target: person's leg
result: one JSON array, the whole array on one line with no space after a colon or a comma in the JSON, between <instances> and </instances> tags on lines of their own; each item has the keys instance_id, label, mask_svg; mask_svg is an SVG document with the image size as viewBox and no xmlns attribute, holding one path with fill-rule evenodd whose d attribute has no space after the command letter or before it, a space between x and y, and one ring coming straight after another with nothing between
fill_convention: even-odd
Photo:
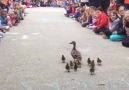
<instances>
[{"instance_id":1,"label":"person's leg","mask_svg":"<svg viewBox=\"0 0 129 90\"><path fill-rule=\"evenodd\" d=\"M124 40L127 36L125 35L111 35L110 38L111 41L120 41Z\"/></svg>"},{"instance_id":2,"label":"person's leg","mask_svg":"<svg viewBox=\"0 0 129 90\"><path fill-rule=\"evenodd\" d=\"M100 6L103 10L104 8L104 1L102 0L100 0Z\"/></svg>"},{"instance_id":3,"label":"person's leg","mask_svg":"<svg viewBox=\"0 0 129 90\"><path fill-rule=\"evenodd\" d=\"M88 23L91 24L92 24L92 16L90 14L88 18Z\"/></svg>"},{"instance_id":4,"label":"person's leg","mask_svg":"<svg viewBox=\"0 0 129 90\"><path fill-rule=\"evenodd\" d=\"M104 32L105 29L103 28L99 28L101 29L98 29L94 31L96 34L100 34L100 32Z\"/></svg>"},{"instance_id":5,"label":"person's leg","mask_svg":"<svg viewBox=\"0 0 129 90\"><path fill-rule=\"evenodd\" d=\"M86 2L86 5L89 6L89 2Z\"/></svg>"},{"instance_id":6,"label":"person's leg","mask_svg":"<svg viewBox=\"0 0 129 90\"><path fill-rule=\"evenodd\" d=\"M104 34L109 37L112 35L112 32L108 29L104 31Z\"/></svg>"},{"instance_id":7,"label":"person's leg","mask_svg":"<svg viewBox=\"0 0 129 90\"><path fill-rule=\"evenodd\" d=\"M85 3L83 2L81 2L81 7L85 6Z\"/></svg>"},{"instance_id":8,"label":"person's leg","mask_svg":"<svg viewBox=\"0 0 129 90\"><path fill-rule=\"evenodd\" d=\"M1 30L0 32L0 38L3 38L4 36L4 34Z\"/></svg>"},{"instance_id":9,"label":"person's leg","mask_svg":"<svg viewBox=\"0 0 129 90\"><path fill-rule=\"evenodd\" d=\"M122 45L126 47L129 47L129 37L127 38L126 39L122 41Z\"/></svg>"},{"instance_id":10,"label":"person's leg","mask_svg":"<svg viewBox=\"0 0 129 90\"><path fill-rule=\"evenodd\" d=\"M110 0L104 0L103 3L103 9L107 14L107 10L110 5Z\"/></svg>"},{"instance_id":11,"label":"person's leg","mask_svg":"<svg viewBox=\"0 0 129 90\"><path fill-rule=\"evenodd\" d=\"M82 25L82 27L86 27L89 23L83 22Z\"/></svg>"}]
</instances>

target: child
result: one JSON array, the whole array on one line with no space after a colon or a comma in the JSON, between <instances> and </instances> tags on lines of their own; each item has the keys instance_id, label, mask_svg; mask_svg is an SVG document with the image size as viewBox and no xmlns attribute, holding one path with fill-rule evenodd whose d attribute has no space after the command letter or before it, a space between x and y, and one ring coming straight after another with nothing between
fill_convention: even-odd
<instances>
[{"instance_id":1,"label":"child","mask_svg":"<svg viewBox=\"0 0 129 90\"><path fill-rule=\"evenodd\" d=\"M126 33L123 27L123 18L125 14L125 7L124 6L120 6L118 9L119 14L120 16L120 20L118 24L118 30L113 31L111 37L110 35L110 40L113 41L121 41L125 39L126 37Z\"/></svg>"},{"instance_id":2,"label":"child","mask_svg":"<svg viewBox=\"0 0 129 90\"><path fill-rule=\"evenodd\" d=\"M8 13L10 13L14 12L14 10L13 6L10 6Z\"/></svg>"},{"instance_id":3,"label":"child","mask_svg":"<svg viewBox=\"0 0 129 90\"><path fill-rule=\"evenodd\" d=\"M109 19L109 29L105 30L104 33L103 38L107 39L107 38L111 37L109 36L113 34L111 33L118 30L118 24L120 20L118 15L116 11L112 11L110 14Z\"/></svg>"},{"instance_id":4,"label":"child","mask_svg":"<svg viewBox=\"0 0 129 90\"><path fill-rule=\"evenodd\" d=\"M109 28L109 22L108 24L109 19L108 21L108 16L104 13L103 9L99 7L99 8L96 9L97 19L97 24L95 28L92 30L97 34L102 34L105 30Z\"/></svg>"},{"instance_id":5,"label":"child","mask_svg":"<svg viewBox=\"0 0 129 90\"><path fill-rule=\"evenodd\" d=\"M97 16L96 12L93 12L91 15L91 22L90 20L89 25L87 25L88 30L89 29L94 29L92 28L96 27L97 23Z\"/></svg>"},{"instance_id":6,"label":"child","mask_svg":"<svg viewBox=\"0 0 129 90\"><path fill-rule=\"evenodd\" d=\"M126 47L129 47L129 11L126 11L125 15L123 19L123 27L124 27L126 31L127 37L126 39L122 41L122 45Z\"/></svg>"},{"instance_id":7,"label":"child","mask_svg":"<svg viewBox=\"0 0 129 90\"><path fill-rule=\"evenodd\" d=\"M89 11L88 24L87 28L89 28L89 26L93 26L96 25L96 20L97 22L96 17L97 16L95 10L96 12L96 7L92 6L90 6Z\"/></svg>"},{"instance_id":8,"label":"child","mask_svg":"<svg viewBox=\"0 0 129 90\"><path fill-rule=\"evenodd\" d=\"M9 13L7 16L7 23L11 28L12 26L12 24L11 19Z\"/></svg>"},{"instance_id":9,"label":"child","mask_svg":"<svg viewBox=\"0 0 129 90\"><path fill-rule=\"evenodd\" d=\"M110 16L110 14L113 10L112 7L109 7L107 10L107 15Z\"/></svg>"},{"instance_id":10,"label":"child","mask_svg":"<svg viewBox=\"0 0 129 90\"><path fill-rule=\"evenodd\" d=\"M75 15L75 5L73 4L72 3L71 12L69 15L72 19Z\"/></svg>"},{"instance_id":11,"label":"child","mask_svg":"<svg viewBox=\"0 0 129 90\"><path fill-rule=\"evenodd\" d=\"M1 22L2 27L3 26L7 26L7 24L6 13L7 12L3 11L2 10L0 18Z\"/></svg>"},{"instance_id":12,"label":"child","mask_svg":"<svg viewBox=\"0 0 129 90\"><path fill-rule=\"evenodd\" d=\"M85 9L84 15L82 23L82 27L86 27L89 23L88 24L89 14L89 9L88 5Z\"/></svg>"},{"instance_id":13,"label":"child","mask_svg":"<svg viewBox=\"0 0 129 90\"><path fill-rule=\"evenodd\" d=\"M7 25L6 12L4 11L0 11L0 31L4 33L7 31L9 31L9 26L7 26Z\"/></svg>"},{"instance_id":14,"label":"child","mask_svg":"<svg viewBox=\"0 0 129 90\"><path fill-rule=\"evenodd\" d=\"M15 13L11 13L10 15L12 26L17 26L19 24L17 23L16 22L17 15Z\"/></svg>"},{"instance_id":15,"label":"child","mask_svg":"<svg viewBox=\"0 0 129 90\"><path fill-rule=\"evenodd\" d=\"M67 17L69 17L72 12L72 6L70 5L71 6L67 6L66 9L66 14L63 14Z\"/></svg>"},{"instance_id":16,"label":"child","mask_svg":"<svg viewBox=\"0 0 129 90\"><path fill-rule=\"evenodd\" d=\"M81 16L80 9L80 7L79 7L77 8L76 9L75 14L74 19L75 17L75 20L79 21L79 17Z\"/></svg>"},{"instance_id":17,"label":"child","mask_svg":"<svg viewBox=\"0 0 129 90\"><path fill-rule=\"evenodd\" d=\"M82 24L84 17L85 11L85 7L81 7L83 8L80 8L80 13L81 15L78 20L80 20L78 21Z\"/></svg>"}]
</instances>

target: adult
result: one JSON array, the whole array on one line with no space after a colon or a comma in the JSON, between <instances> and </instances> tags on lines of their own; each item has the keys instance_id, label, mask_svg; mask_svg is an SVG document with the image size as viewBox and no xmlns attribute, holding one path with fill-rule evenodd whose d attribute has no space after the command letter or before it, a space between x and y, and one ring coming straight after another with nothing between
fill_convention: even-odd
<instances>
[{"instance_id":1,"label":"adult","mask_svg":"<svg viewBox=\"0 0 129 90\"><path fill-rule=\"evenodd\" d=\"M80 0L81 7L85 6L85 5L89 6L89 0Z\"/></svg>"},{"instance_id":2,"label":"adult","mask_svg":"<svg viewBox=\"0 0 129 90\"><path fill-rule=\"evenodd\" d=\"M110 0L98 0L100 1L100 5L101 7L104 11L105 13L110 5Z\"/></svg>"},{"instance_id":3,"label":"adult","mask_svg":"<svg viewBox=\"0 0 129 90\"><path fill-rule=\"evenodd\" d=\"M116 6L118 11L119 6L125 5L124 4L124 0L116 0Z\"/></svg>"},{"instance_id":4,"label":"adult","mask_svg":"<svg viewBox=\"0 0 129 90\"><path fill-rule=\"evenodd\" d=\"M95 6L97 9L100 5L100 0L89 0L89 6Z\"/></svg>"}]
</instances>

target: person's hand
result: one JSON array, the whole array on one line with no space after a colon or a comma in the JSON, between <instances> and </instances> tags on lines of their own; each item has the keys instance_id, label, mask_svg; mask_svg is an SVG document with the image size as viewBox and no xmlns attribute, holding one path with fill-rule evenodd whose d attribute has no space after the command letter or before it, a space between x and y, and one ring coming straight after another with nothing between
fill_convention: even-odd
<instances>
[{"instance_id":1,"label":"person's hand","mask_svg":"<svg viewBox=\"0 0 129 90\"><path fill-rule=\"evenodd\" d=\"M117 31L115 31L112 33L116 35L117 33Z\"/></svg>"},{"instance_id":2,"label":"person's hand","mask_svg":"<svg viewBox=\"0 0 129 90\"><path fill-rule=\"evenodd\" d=\"M91 29L95 32L97 28L96 26L95 26Z\"/></svg>"},{"instance_id":3,"label":"person's hand","mask_svg":"<svg viewBox=\"0 0 129 90\"><path fill-rule=\"evenodd\" d=\"M113 3L110 3L111 8L113 5Z\"/></svg>"}]
</instances>

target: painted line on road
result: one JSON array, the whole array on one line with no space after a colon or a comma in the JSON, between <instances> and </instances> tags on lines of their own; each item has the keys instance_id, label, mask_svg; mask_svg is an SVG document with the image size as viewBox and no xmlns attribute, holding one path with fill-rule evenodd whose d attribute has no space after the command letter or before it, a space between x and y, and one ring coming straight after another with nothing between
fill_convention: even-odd
<instances>
[{"instance_id":1,"label":"painted line on road","mask_svg":"<svg viewBox=\"0 0 129 90\"><path fill-rule=\"evenodd\" d=\"M29 37L27 35L23 35L22 38L23 39L27 39Z\"/></svg>"},{"instance_id":2,"label":"painted line on road","mask_svg":"<svg viewBox=\"0 0 129 90\"><path fill-rule=\"evenodd\" d=\"M21 82L22 88L23 86L25 90L32 90L32 89L28 84L27 82L23 81Z\"/></svg>"}]
</instances>

